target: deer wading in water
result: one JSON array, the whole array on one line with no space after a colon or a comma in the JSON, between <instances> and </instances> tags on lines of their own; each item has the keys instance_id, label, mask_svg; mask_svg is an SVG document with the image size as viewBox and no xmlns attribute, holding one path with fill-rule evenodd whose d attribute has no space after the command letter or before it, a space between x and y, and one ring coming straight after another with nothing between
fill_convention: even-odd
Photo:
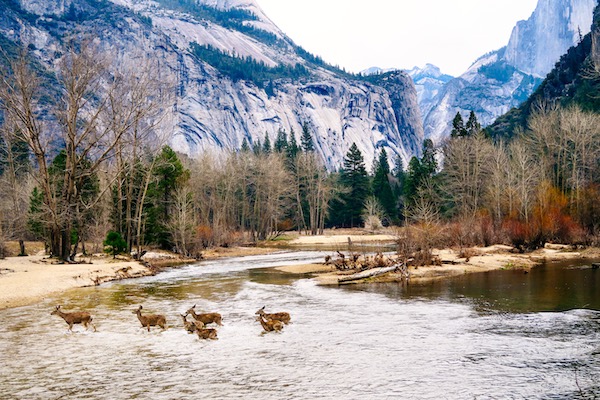
<instances>
[{"instance_id":1,"label":"deer wading in water","mask_svg":"<svg viewBox=\"0 0 600 400\"><path fill-rule=\"evenodd\" d=\"M283 322L285 324L289 324L289 323L291 319L290 314L286 312L270 313L266 313L264 310L266 306L264 306L256 312L255 315L259 315L263 317L268 320L275 320Z\"/></svg>"},{"instance_id":2,"label":"deer wading in water","mask_svg":"<svg viewBox=\"0 0 600 400\"><path fill-rule=\"evenodd\" d=\"M264 330L263 334L264 333L269 332L280 332L283 328L284 327L284 323L278 320L275 320L267 319L262 315L258 315L256 318L257 322L258 320L262 326Z\"/></svg>"},{"instance_id":3,"label":"deer wading in water","mask_svg":"<svg viewBox=\"0 0 600 400\"><path fill-rule=\"evenodd\" d=\"M57 305L54 311L51 312L51 315L58 315L63 318L65 322L69 325L69 331L73 332L72 331L73 324L83 324L87 331L89 325L91 325L96 332L96 327L92 322L92 318L89 312L79 312L65 313L60 310L61 306Z\"/></svg>"},{"instance_id":4,"label":"deer wading in water","mask_svg":"<svg viewBox=\"0 0 600 400\"><path fill-rule=\"evenodd\" d=\"M147 327L148 332L151 326L160 326L163 330L166 329L166 318L164 315L156 314L152 314L142 315L141 311L143 308L141 304L138 309L132 312L136 314L139 320L143 327Z\"/></svg>"},{"instance_id":5,"label":"deer wading in water","mask_svg":"<svg viewBox=\"0 0 600 400\"><path fill-rule=\"evenodd\" d=\"M222 327L222 319L221 314L217 313L204 313L196 314L195 311L196 304L186 311L186 316L191 315L197 321L201 321L204 325L208 325L210 323L214 323Z\"/></svg>"},{"instance_id":6,"label":"deer wading in water","mask_svg":"<svg viewBox=\"0 0 600 400\"><path fill-rule=\"evenodd\" d=\"M206 339L217 340L217 330L213 328L199 328L196 330L197 336L198 334L199 339Z\"/></svg>"},{"instance_id":7,"label":"deer wading in water","mask_svg":"<svg viewBox=\"0 0 600 400\"><path fill-rule=\"evenodd\" d=\"M184 328L188 333L192 333L197 332L198 329L203 329L205 324L200 321L192 321L194 322L187 321L187 314L185 315L180 314L181 317L183 322Z\"/></svg>"}]
</instances>

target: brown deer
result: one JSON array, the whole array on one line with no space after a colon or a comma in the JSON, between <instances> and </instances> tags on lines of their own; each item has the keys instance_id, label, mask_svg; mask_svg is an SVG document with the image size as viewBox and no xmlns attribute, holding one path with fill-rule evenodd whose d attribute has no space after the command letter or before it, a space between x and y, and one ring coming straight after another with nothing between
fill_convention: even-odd
<instances>
[{"instance_id":1,"label":"brown deer","mask_svg":"<svg viewBox=\"0 0 600 400\"><path fill-rule=\"evenodd\" d=\"M143 308L141 304L138 309L132 312L136 314L139 320L143 327L147 327L148 332L151 326L157 326L157 325L163 329L166 329L166 319L164 315L154 314L142 315L141 311Z\"/></svg>"},{"instance_id":2,"label":"brown deer","mask_svg":"<svg viewBox=\"0 0 600 400\"><path fill-rule=\"evenodd\" d=\"M63 318L65 322L69 325L69 331L73 332L72 331L73 324L83 324L86 330L88 329L88 325L90 325L94 328L94 332L96 332L96 328L92 321L93 318L91 316L88 312L79 312L65 313L60 310L61 306L57 305L55 310L51 312L51 315L58 315Z\"/></svg>"},{"instance_id":3,"label":"brown deer","mask_svg":"<svg viewBox=\"0 0 600 400\"><path fill-rule=\"evenodd\" d=\"M274 332L279 332L283 329L284 325L283 322L279 321L280 320L265 319L263 315L258 315L256 319L256 320L260 322L264 330L264 332L263 333L276 331Z\"/></svg>"},{"instance_id":4,"label":"brown deer","mask_svg":"<svg viewBox=\"0 0 600 400\"><path fill-rule=\"evenodd\" d=\"M199 328L196 330L197 336L198 334L199 339L206 339L217 340L217 330L213 328Z\"/></svg>"},{"instance_id":5,"label":"brown deer","mask_svg":"<svg viewBox=\"0 0 600 400\"><path fill-rule=\"evenodd\" d=\"M277 320L282 322L285 324L289 324L289 323L291 319L290 314L286 312L270 313L265 313L264 309L265 309L266 306L264 306L256 312L255 315L259 315L263 317L268 320Z\"/></svg>"},{"instance_id":6,"label":"brown deer","mask_svg":"<svg viewBox=\"0 0 600 400\"><path fill-rule=\"evenodd\" d=\"M210 323L214 323L222 327L222 319L221 314L217 313L204 313L196 314L194 308L195 310L196 304L186 312L186 316L191 314L193 318L197 321L201 321L204 325L208 325Z\"/></svg>"},{"instance_id":7,"label":"brown deer","mask_svg":"<svg viewBox=\"0 0 600 400\"><path fill-rule=\"evenodd\" d=\"M182 318L184 326L184 328L188 333L192 333L197 332L198 329L203 329L205 324L200 321L192 321L194 322L187 321L187 314L185 315L179 314Z\"/></svg>"}]
</instances>

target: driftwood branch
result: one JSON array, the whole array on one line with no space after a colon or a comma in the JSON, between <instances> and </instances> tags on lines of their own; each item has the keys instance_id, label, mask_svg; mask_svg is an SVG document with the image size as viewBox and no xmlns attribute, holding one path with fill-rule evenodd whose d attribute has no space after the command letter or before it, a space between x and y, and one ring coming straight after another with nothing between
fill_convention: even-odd
<instances>
[{"instance_id":1,"label":"driftwood branch","mask_svg":"<svg viewBox=\"0 0 600 400\"><path fill-rule=\"evenodd\" d=\"M358 280L370 278L382 275L391 272L395 270L400 266L395 265L394 266L382 268L375 268L367 270L362 272L347 276L341 277L338 279L338 283L343 283L350 282Z\"/></svg>"}]
</instances>

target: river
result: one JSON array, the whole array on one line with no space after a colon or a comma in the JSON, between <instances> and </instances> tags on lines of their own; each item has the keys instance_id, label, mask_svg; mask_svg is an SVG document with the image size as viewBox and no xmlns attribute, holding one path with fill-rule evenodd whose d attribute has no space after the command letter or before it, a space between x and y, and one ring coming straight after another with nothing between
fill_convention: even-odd
<instances>
[{"instance_id":1,"label":"river","mask_svg":"<svg viewBox=\"0 0 600 400\"><path fill-rule=\"evenodd\" d=\"M307 251L213 261L172 269L155 276L75 290L31 306L0 311L0 399L180 399L184 398L249 399L587 399L600 397L600 274L583 263L543 266L526 275L521 271L500 271L461 277L423 286L376 285L330 288L317 286L313 280L281 273L268 267L323 260L323 253ZM180 315L195 303L200 310L221 312L224 326L218 328L219 341L203 341L182 331ZM67 310L88 309L93 315L98 331L94 333L76 325L71 335L62 319L49 314L57 303ZM264 334L253 313L264 305L268 311L290 311L293 321L280 333ZM165 313L170 326L167 330L144 331L132 311L142 303L145 311Z\"/></svg>"}]
</instances>

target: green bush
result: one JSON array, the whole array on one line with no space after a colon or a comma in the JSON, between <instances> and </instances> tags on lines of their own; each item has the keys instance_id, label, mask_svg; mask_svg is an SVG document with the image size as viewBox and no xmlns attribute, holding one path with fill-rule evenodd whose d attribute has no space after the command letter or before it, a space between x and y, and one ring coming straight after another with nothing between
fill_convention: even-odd
<instances>
[{"instance_id":1,"label":"green bush","mask_svg":"<svg viewBox=\"0 0 600 400\"><path fill-rule=\"evenodd\" d=\"M125 251L127 247L127 243L125 241L122 237L120 233L112 231L109 231L106 238L103 242L103 244L105 247L105 252L110 254L111 253L113 254L113 258L115 258L117 254L121 253Z\"/></svg>"}]
</instances>

